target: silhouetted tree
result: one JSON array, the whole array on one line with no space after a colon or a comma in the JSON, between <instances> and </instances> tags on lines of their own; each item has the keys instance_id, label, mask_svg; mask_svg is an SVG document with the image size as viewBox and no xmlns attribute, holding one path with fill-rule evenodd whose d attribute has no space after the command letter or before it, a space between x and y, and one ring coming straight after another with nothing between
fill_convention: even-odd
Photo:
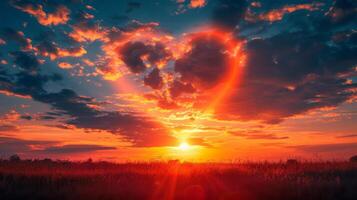
<instances>
[{"instance_id":1,"label":"silhouetted tree","mask_svg":"<svg viewBox=\"0 0 357 200\"><path fill-rule=\"evenodd\" d=\"M350 158L350 162L357 162L357 155L353 156Z\"/></svg>"},{"instance_id":2,"label":"silhouetted tree","mask_svg":"<svg viewBox=\"0 0 357 200\"><path fill-rule=\"evenodd\" d=\"M20 156L16 154L13 155L9 157L9 161L13 162L17 162L21 161Z\"/></svg>"},{"instance_id":3,"label":"silhouetted tree","mask_svg":"<svg viewBox=\"0 0 357 200\"><path fill-rule=\"evenodd\" d=\"M288 165L297 165L298 164L298 160L294 159L288 159L286 163Z\"/></svg>"},{"instance_id":4,"label":"silhouetted tree","mask_svg":"<svg viewBox=\"0 0 357 200\"><path fill-rule=\"evenodd\" d=\"M48 158L46 158L41 161L47 163L52 163L52 159Z\"/></svg>"}]
</instances>

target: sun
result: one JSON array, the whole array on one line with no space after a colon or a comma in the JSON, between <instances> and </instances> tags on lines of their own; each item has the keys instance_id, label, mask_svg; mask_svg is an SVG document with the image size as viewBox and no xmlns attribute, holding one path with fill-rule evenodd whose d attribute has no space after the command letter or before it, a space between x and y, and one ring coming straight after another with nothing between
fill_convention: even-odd
<instances>
[{"instance_id":1,"label":"sun","mask_svg":"<svg viewBox=\"0 0 357 200\"><path fill-rule=\"evenodd\" d=\"M190 146L187 142L183 142L179 144L181 145L178 146L178 150L179 149L183 151L185 151L189 149L190 147Z\"/></svg>"}]
</instances>

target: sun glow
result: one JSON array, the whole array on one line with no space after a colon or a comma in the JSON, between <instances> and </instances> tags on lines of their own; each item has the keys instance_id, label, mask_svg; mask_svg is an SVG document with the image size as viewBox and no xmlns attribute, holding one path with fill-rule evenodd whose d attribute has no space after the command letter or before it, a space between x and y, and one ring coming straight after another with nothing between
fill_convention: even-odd
<instances>
[{"instance_id":1,"label":"sun glow","mask_svg":"<svg viewBox=\"0 0 357 200\"><path fill-rule=\"evenodd\" d=\"M189 150L190 149L190 145L186 142L182 142L178 147L178 149L182 150L183 151Z\"/></svg>"}]
</instances>

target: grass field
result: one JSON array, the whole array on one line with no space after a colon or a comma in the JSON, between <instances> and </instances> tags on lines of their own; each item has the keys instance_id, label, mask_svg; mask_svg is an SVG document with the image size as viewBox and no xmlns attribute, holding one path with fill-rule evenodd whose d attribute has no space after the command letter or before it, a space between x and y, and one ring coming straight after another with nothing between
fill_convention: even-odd
<instances>
[{"instance_id":1,"label":"grass field","mask_svg":"<svg viewBox=\"0 0 357 200\"><path fill-rule=\"evenodd\" d=\"M172 162L168 163L136 163L118 164L103 162L68 162L60 161L54 162L49 160L37 161L12 161L2 160L0 164L0 200L12 199L16 200L45 199L57 200L76 199L124 200L139 199L165 200L170 199L190 199L194 200L207 199L223 199L241 200L263 199L292 200L296 199L309 200L329 199L348 200L357 200L357 163L348 162L292 163L233 163L229 164L217 163L196 164Z\"/></svg>"}]
</instances>

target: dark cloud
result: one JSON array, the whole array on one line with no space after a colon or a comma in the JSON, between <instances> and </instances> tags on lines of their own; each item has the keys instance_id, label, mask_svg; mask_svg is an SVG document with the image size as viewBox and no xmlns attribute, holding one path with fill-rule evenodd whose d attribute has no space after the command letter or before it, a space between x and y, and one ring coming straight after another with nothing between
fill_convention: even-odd
<instances>
[{"instance_id":1,"label":"dark cloud","mask_svg":"<svg viewBox=\"0 0 357 200\"><path fill-rule=\"evenodd\" d=\"M144 79L144 84L151 87L153 89L161 89L163 85L163 79L160 74L160 70L158 68L154 68Z\"/></svg>"},{"instance_id":2,"label":"dark cloud","mask_svg":"<svg viewBox=\"0 0 357 200\"><path fill-rule=\"evenodd\" d=\"M7 91L19 95L23 95L30 96L33 100L50 105L56 114L69 116L69 119L65 121L66 124L85 129L90 130L108 131L116 134L120 134L126 139L131 142L136 146L167 145L172 143L176 138L171 137L167 129L160 123L146 116L143 116L137 113L126 113L103 111L97 108L100 104L93 98L78 95L77 93L69 89L63 89L59 92L50 93L44 89L45 84L51 81L57 81L62 78L56 74L48 75L41 75L38 63L29 62L30 66L25 62L21 61L16 63L25 69L22 72L4 77L0 75L0 90ZM18 54L23 56L27 59L31 56L24 53ZM31 68L31 72L27 70ZM8 73L3 72L4 75Z\"/></svg>"},{"instance_id":3,"label":"dark cloud","mask_svg":"<svg viewBox=\"0 0 357 200\"><path fill-rule=\"evenodd\" d=\"M57 74L47 75L41 75L37 73L30 73L25 71L23 72L17 73L15 76L16 80L7 82L7 84L1 84L0 82L0 88L7 90L16 94L27 96L29 96L36 100L38 97L46 93L45 89L43 88L45 84L51 81L55 82L61 80L62 78L61 76Z\"/></svg>"},{"instance_id":4,"label":"dark cloud","mask_svg":"<svg viewBox=\"0 0 357 200\"><path fill-rule=\"evenodd\" d=\"M1 124L3 125L0 125L0 132L17 132L19 130L17 126L5 124Z\"/></svg>"},{"instance_id":5,"label":"dark cloud","mask_svg":"<svg viewBox=\"0 0 357 200\"><path fill-rule=\"evenodd\" d=\"M110 41L109 43L111 42L120 41L123 37L123 33L125 33L121 30L117 28L113 28L109 30L107 34L107 36Z\"/></svg>"},{"instance_id":6,"label":"dark cloud","mask_svg":"<svg viewBox=\"0 0 357 200\"><path fill-rule=\"evenodd\" d=\"M231 118L251 120L258 119L271 123L275 123L280 121L284 118L305 112L312 109L336 106L346 101L352 97L354 93L351 89L356 88L356 84L352 83L347 83L347 80L341 76L343 74L349 78L352 74L357 61L355 56L357 53L357 48L352 45L328 45L331 38L325 35L314 34L302 31L294 33L282 33L270 38L253 40L247 43L246 51L248 58L241 84L234 89L232 97L221 105L222 110L217 112L218 116L224 118Z\"/></svg>"},{"instance_id":7,"label":"dark cloud","mask_svg":"<svg viewBox=\"0 0 357 200\"><path fill-rule=\"evenodd\" d=\"M183 83L177 80L175 80L170 86L169 90L170 94L171 97L174 98L179 97L181 94L188 93L188 94L193 93L196 91L190 83Z\"/></svg>"},{"instance_id":8,"label":"dark cloud","mask_svg":"<svg viewBox=\"0 0 357 200\"><path fill-rule=\"evenodd\" d=\"M97 151L108 150L113 150L117 149L115 147L98 145L74 144L76 145L71 145L55 146L51 146L39 151L40 153L53 154L66 154L81 153L85 153Z\"/></svg>"},{"instance_id":9,"label":"dark cloud","mask_svg":"<svg viewBox=\"0 0 357 200\"><path fill-rule=\"evenodd\" d=\"M131 72L136 73L140 73L145 71L147 67L146 63L144 62L147 62L154 66L165 60L169 57L170 57L170 53L166 50L164 45L160 43L156 43L155 45L147 44L146 44L142 42L127 42L120 50L119 48L118 54L129 69ZM143 60L146 55L147 59Z\"/></svg>"},{"instance_id":10,"label":"dark cloud","mask_svg":"<svg viewBox=\"0 0 357 200\"><path fill-rule=\"evenodd\" d=\"M28 153L37 154L59 154L82 153L87 153L96 151L107 150L115 150L115 147L99 145L81 144L61 145L57 142L53 141L31 140L25 140L16 138L8 137L0 137L0 152L4 155L8 155ZM36 145L36 149L32 148Z\"/></svg>"},{"instance_id":11,"label":"dark cloud","mask_svg":"<svg viewBox=\"0 0 357 200\"><path fill-rule=\"evenodd\" d=\"M21 49L27 51L32 49L32 47L31 40L25 37L24 33L20 31L17 31L11 28L5 28L1 30L0 34L3 38L4 39L8 41L14 41L18 43L20 45Z\"/></svg>"},{"instance_id":12,"label":"dark cloud","mask_svg":"<svg viewBox=\"0 0 357 200\"><path fill-rule=\"evenodd\" d=\"M145 145L151 138L155 138L159 142L166 137L169 137L165 128L159 123L147 117L141 116L134 113L125 113L100 111L89 106L94 103L92 98L79 96L72 90L65 89L60 92L47 94L37 97L38 101L52 105L53 108L71 117L71 119L67 121L67 124L76 126L74 127L90 130L99 130L108 131L117 134L121 134L136 145Z\"/></svg>"},{"instance_id":13,"label":"dark cloud","mask_svg":"<svg viewBox=\"0 0 357 200\"><path fill-rule=\"evenodd\" d=\"M209 88L216 85L224 76L227 72L229 65L228 56L224 53L226 49L222 42L215 38L209 36L203 35L194 38L191 42L191 50L188 52L181 58L176 61L174 67L175 71L181 75L181 81L183 82L192 84L196 88L200 89L204 89Z\"/></svg>"},{"instance_id":14,"label":"dark cloud","mask_svg":"<svg viewBox=\"0 0 357 200\"><path fill-rule=\"evenodd\" d=\"M285 136L278 136L274 134L270 133L263 133L263 131L260 131L248 130L246 131L240 131L230 132L232 135L247 138L245 139L260 140L280 140L289 139L289 137Z\"/></svg>"},{"instance_id":15,"label":"dark cloud","mask_svg":"<svg viewBox=\"0 0 357 200\"><path fill-rule=\"evenodd\" d=\"M331 24L336 25L342 25L347 23L354 22L357 20L357 2L353 0L335 0L334 3L326 14L329 18Z\"/></svg>"},{"instance_id":16,"label":"dark cloud","mask_svg":"<svg viewBox=\"0 0 357 200\"><path fill-rule=\"evenodd\" d=\"M50 141L46 141L30 140L26 140L9 137L0 137L0 148L1 156L7 156L11 155L16 154L28 153L33 151L32 146L45 147L52 145L56 145L57 143L58 142Z\"/></svg>"},{"instance_id":17,"label":"dark cloud","mask_svg":"<svg viewBox=\"0 0 357 200\"><path fill-rule=\"evenodd\" d=\"M48 55L52 55L57 56L58 54L58 49L57 45L53 42L46 40L45 40L40 43L40 44L36 46L39 53L44 56Z\"/></svg>"},{"instance_id":18,"label":"dark cloud","mask_svg":"<svg viewBox=\"0 0 357 200\"><path fill-rule=\"evenodd\" d=\"M36 71L38 70L40 63L40 62L35 55L34 57L34 55L19 51L15 51L17 52L12 52L11 54L14 58L14 63L18 66L23 69L31 72Z\"/></svg>"},{"instance_id":19,"label":"dark cloud","mask_svg":"<svg viewBox=\"0 0 357 200\"><path fill-rule=\"evenodd\" d=\"M57 119L57 118L53 116L43 115L45 116L40 116L40 119L43 120L53 120Z\"/></svg>"},{"instance_id":20,"label":"dark cloud","mask_svg":"<svg viewBox=\"0 0 357 200\"><path fill-rule=\"evenodd\" d=\"M11 74L6 71L3 72L4 76L0 78L0 90L7 91L16 94L25 96L29 96L35 99L38 96L40 96L46 92L43 87L47 83L51 81L57 82L63 78L59 74L41 75L40 62L35 56L29 53L21 52L17 52L12 52L11 54L14 58L14 63L21 69L15 74Z\"/></svg>"},{"instance_id":21,"label":"dark cloud","mask_svg":"<svg viewBox=\"0 0 357 200\"><path fill-rule=\"evenodd\" d=\"M31 120L34 118L30 115L21 115L20 118L26 120Z\"/></svg>"},{"instance_id":22,"label":"dark cloud","mask_svg":"<svg viewBox=\"0 0 357 200\"><path fill-rule=\"evenodd\" d=\"M308 145L302 145L292 146L288 146L288 148L293 148L302 151L313 153L317 153L334 152L344 152L348 151L355 152L357 151L357 143L337 143L335 144L326 144Z\"/></svg>"},{"instance_id":23,"label":"dark cloud","mask_svg":"<svg viewBox=\"0 0 357 200\"><path fill-rule=\"evenodd\" d=\"M335 137L338 138L352 138L357 137L357 134L349 134L347 135L342 135Z\"/></svg>"},{"instance_id":24,"label":"dark cloud","mask_svg":"<svg viewBox=\"0 0 357 200\"><path fill-rule=\"evenodd\" d=\"M39 42L34 48L35 52L42 56L48 57L52 60L59 58L68 57L80 57L85 54L88 52L79 44L75 42L73 42L70 46L63 48L59 47L59 45L54 41L56 41L54 37L51 32L46 32L41 34L40 35ZM68 36L65 38L68 39Z\"/></svg>"},{"instance_id":25,"label":"dark cloud","mask_svg":"<svg viewBox=\"0 0 357 200\"><path fill-rule=\"evenodd\" d=\"M134 146L140 147L145 146L145 147L152 146L169 146L172 142L177 140L175 138L170 136L168 130L159 123L148 117L138 115L134 113L105 112L99 112L96 114L88 114L84 115L76 116L76 118L68 121L67 123L75 126L78 128L93 130L102 130L107 131L124 136L128 141L132 142Z\"/></svg>"},{"instance_id":26,"label":"dark cloud","mask_svg":"<svg viewBox=\"0 0 357 200\"><path fill-rule=\"evenodd\" d=\"M47 93L34 96L35 100L52 105L54 109L55 109L59 111L63 111L63 113L73 117L92 116L98 114L98 111L90 107L91 102L92 103L93 99L91 98L77 95L73 90L65 89L64 89L57 93Z\"/></svg>"}]
</instances>

